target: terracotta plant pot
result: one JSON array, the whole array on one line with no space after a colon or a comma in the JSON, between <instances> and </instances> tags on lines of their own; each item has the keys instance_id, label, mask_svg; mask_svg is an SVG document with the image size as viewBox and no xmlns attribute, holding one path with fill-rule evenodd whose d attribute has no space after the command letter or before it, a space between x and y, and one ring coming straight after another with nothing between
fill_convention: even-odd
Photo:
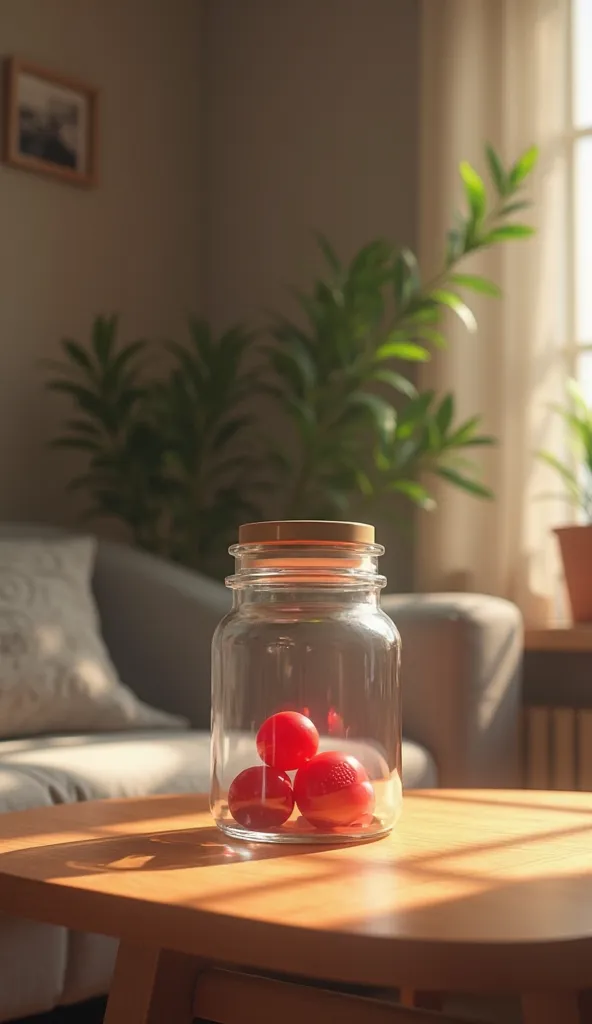
<instances>
[{"instance_id":1,"label":"terracotta plant pot","mask_svg":"<svg viewBox=\"0 0 592 1024\"><path fill-rule=\"evenodd\" d=\"M554 530L559 542L566 584L574 623L592 623L592 524L561 527Z\"/></svg>"}]
</instances>

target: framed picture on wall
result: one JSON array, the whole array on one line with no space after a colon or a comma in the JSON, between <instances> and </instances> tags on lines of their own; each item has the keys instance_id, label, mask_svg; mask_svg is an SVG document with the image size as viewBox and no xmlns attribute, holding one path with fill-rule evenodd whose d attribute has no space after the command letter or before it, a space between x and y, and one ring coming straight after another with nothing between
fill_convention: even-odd
<instances>
[{"instance_id":1,"label":"framed picture on wall","mask_svg":"<svg viewBox=\"0 0 592 1024\"><path fill-rule=\"evenodd\" d=\"M4 162L11 166L52 176L66 182L86 186L95 185L97 180L97 135L98 101L97 90L85 83L12 56L6 63L4 126Z\"/></svg>"}]
</instances>

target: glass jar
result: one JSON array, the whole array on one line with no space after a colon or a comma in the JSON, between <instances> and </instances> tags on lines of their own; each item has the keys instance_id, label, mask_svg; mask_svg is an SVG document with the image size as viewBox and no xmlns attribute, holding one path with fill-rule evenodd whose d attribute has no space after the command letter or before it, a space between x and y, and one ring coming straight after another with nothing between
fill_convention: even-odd
<instances>
[{"instance_id":1,"label":"glass jar","mask_svg":"<svg viewBox=\"0 0 592 1024\"><path fill-rule=\"evenodd\" d=\"M379 595L387 580L377 572L378 558L385 550L374 542L374 528L365 524L318 521L287 521L248 524L240 528L239 543L230 549L236 560L236 573L225 580L234 593L233 608L219 625L213 638L212 703L211 811L222 832L248 840L288 843L337 843L373 838L389 833L398 816L402 803L401 760L400 638L394 623L380 608Z\"/></svg>"}]
</instances>

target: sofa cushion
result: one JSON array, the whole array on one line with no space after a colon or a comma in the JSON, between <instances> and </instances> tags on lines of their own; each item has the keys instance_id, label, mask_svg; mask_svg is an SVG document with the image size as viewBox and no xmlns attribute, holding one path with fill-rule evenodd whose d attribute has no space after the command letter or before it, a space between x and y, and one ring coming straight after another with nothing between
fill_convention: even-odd
<instances>
[{"instance_id":1,"label":"sofa cushion","mask_svg":"<svg viewBox=\"0 0 592 1024\"><path fill-rule=\"evenodd\" d=\"M438 787L438 773L435 761L430 753L422 745L404 739L402 753L403 782L406 789L427 788Z\"/></svg>"},{"instance_id":2,"label":"sofa cushion","mask_svg":"<svg viewBox=\"0 0 592 1024\"><path fill-rule=\"evenodd\" d=\"M43 806L49 806L53 803L46 779L39 779L35 776L9 765L3 765L0 761L0 813L4 813L31 809Z\"/></svg>"},{"instance_id":3,"label":"sofa cushion","mask_svg":"<svg viewBox=\"0 0 592 1024\"><path fill-rule=\"evenodd\" d=\"M143 704L129 688L121 684L101 635L98 613L91 589L91 578L96 546L94 539L81 537L61 539L0 539L0 736L38 735L65 730L78 731L182 726L182 720Z\"/></svg>"},{"instance_id":4,"label":"sofa cushion","mask_svg":"<svg viewBox=\"0 0 592 1024\"><path fill-rule=\"evenodd\" d=\"M64 803L103 798L131 797L172 792L208 791L209 785L210 748L209 733L172 730L153 730L121 734L92 734L77 736L38 737L0 742L0 768L20 773L23 786L38 785L43 796L43 802ZM415 743L403 741L404 784L409 788L437 785L436 767L429 753Z\"/></svg>"},{"instance_id":5,"label":"sofa cushion","mask_svg":"<svg viewBox=\"0 0 592 1024\"><path fill-rule=\"evenodd\" d=\"M209 734L174 730L151 730L129 733L72 735L4 741L0 743L0 764L22 772L26 778L33 778L45 788L54 804L97 799L134 797L171 792L207 791L209 787Z\"/></svg>"}]
</instances>

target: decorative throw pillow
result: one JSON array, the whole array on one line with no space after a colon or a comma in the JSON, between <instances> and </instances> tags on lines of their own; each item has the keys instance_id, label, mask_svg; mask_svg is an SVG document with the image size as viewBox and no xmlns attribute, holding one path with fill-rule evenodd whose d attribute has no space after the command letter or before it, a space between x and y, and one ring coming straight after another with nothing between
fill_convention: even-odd
<instances>
[{"instance_id":1,"label":"decorative throw pillow","mask_svg":"<svg viewBox=\"0 0 592 1024\"><path fill-rule=\"evenodd\" d=\"M56 540L0 539L0 737L18 736L69 731L102 731L187 725L184 720L152 708L139 700L130 689L121 683L101 636L99 618L91 588L91 578L96 546L92 538L70 538Z\"/></svg>"}]
</instances>

